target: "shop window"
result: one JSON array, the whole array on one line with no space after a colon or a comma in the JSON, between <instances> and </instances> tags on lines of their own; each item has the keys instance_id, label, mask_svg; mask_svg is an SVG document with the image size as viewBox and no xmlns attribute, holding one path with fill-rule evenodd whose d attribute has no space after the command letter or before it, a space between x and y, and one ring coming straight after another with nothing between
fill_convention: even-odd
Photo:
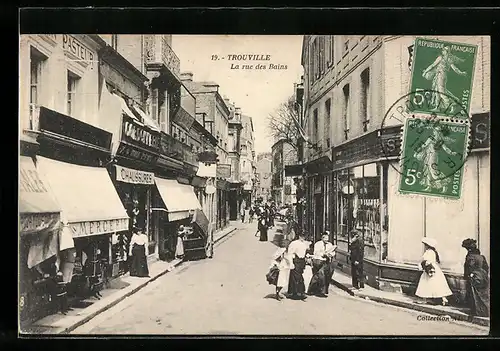
<instances>
[{"instance_id":1,"label":"shop window","mask_svg":"<svg viewBox=\"0 0 500 351\"><path fill-rule=\"evenodd\" d=\"M381 190L381 177L383 184L384 173L387 173L387 168L382 169L374 163L337 172L335 184L337 195L335 200L336 212L336 221L337 245L343 250L347 251L349 243L349 234L351 230L355 229L362 233L365 244L365 258L376 261L385 260L387 255L387 232L388 228L386 190L384 196L384 186ZM380 197L382 189L382 199Z\"/></svg>"},{"instance_id":2,"label":"shop window","mask_svg":"<svg viewBox=\"0 0 500 351\"><path fill-rule=\"evenodd\" d=\"M77 89L79 84L80 78L80 77L68 70L67 75L67 115L72 116L74 115L76 111L77 95Z\"/></svg>"}]
</instances>

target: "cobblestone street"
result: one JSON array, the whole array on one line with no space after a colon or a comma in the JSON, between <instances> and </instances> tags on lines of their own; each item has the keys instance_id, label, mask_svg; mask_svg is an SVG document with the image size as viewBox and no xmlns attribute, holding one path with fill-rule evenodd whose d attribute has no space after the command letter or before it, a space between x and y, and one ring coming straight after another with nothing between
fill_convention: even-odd
<instances>
[{"instance_id":1,"label":"cobblestone street","mask_svg":"<svg viewBox=\"0 0 500 351\"><path fill-rule=\"evenodd\" d=\"M137 293L73 331L73 334L117 334L121 335L140 334L199 334L222 335L252 334L339 335L486 335L488 330L461 322L421 320L430 315L381 304L353 297L333 286L328 299L309 297L305 302L289 300L278 301L273 298L274 287L266 282L265 277L272 253L277 249L272 242L261 243L255 236L256 223L247 224L227 237L216 249L213 259L185 263L172 272L161 277ZM274 233L271 229L270 240Z\"/></svg>"}]
</instances>

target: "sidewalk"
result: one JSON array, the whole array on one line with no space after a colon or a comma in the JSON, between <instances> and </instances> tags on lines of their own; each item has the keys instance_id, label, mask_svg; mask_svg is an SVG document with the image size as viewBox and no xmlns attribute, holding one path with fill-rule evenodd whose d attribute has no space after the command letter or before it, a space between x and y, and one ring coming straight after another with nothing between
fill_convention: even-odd
<instances>
[{"instance_id":1,"label":"sidewalk","mask_svg":"<svg viewBox=\"0 0 500 351\"><path fill-rule=\"evenodd\" d=\"M399 293L381 291L365 284L365 288L360 291L352 289L351 277L344 273L337 270L336 269L333 278L332 284L347 292L351 295L356 297L414 310L430 314L442 316L448 316L453 319L489 327L490 323L489 318L471 316L463 311L467 309L461 309L457 307L437 305L421 304L416 303L419 298Z\"/></svg>"},{"instance_id":2,"label":"sidewalk","mask_svg":"<svg viewBox=\"0 0 500 351\"><path fill-rule=\"evenodd\" d=\"M151 282L154 281L183 263L182 260L177 259L170 262L156 260L148 262L150 275L150 278L131 277L128 273L120 277L114 279L109 283L109 287L101 291L102 297L100 300L93 298L89 298L84 300L65 315L58 313L45 317L35 322L28 327L24 328L21 334L67 334L120 302L126 298L134 294ZM236 221L231 221L227 227L213 234L215 247L222 243L222 240L241 227Z\"/></svg>"}]
</instances>

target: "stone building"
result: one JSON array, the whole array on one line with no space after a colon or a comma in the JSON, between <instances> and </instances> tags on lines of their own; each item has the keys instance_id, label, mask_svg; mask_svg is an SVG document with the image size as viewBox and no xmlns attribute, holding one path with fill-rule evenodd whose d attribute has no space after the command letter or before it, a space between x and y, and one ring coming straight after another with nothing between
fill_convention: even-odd
<instances>
[{"instance_id":1,"label":"stone building","mask_svg":"<svg viewBox=\"0 0 500 351\"><path fill-rule=\"evenodd\" d=\"M243 185L243 199L248 206L255 198L255 175L256 171L255 156L255 137L252 117L242 114L241 117L241 122L243 127L241 135L240 164L240 172Z\"/></svg>"},{"instance_id":2,"label":"stone building","mask_svg":"<svg viewBox=\"0 0 500 351\"><path fill-rule=\"evenodd\" d=\"M257 155L256 160L256 200L261 199L264 201L272 201L272 195L271 191L272 187L272 153L268 152L266 153L262 153Z\"/></svg>"},{"instance_id":3,"label":"stone building","mask_svg":"<svg viewBox=\"0 0 500 351\"><path fill-rule=\"evenodd\" d=\"M296 203L296 186L292 177L285 174L285 170L286 166L297 165L297 146L291 144L285 140L282 139L273 144L272 149L272 189L271 189L273 201L279 206Z\"/></svg>"},{"instance_id":4,"label":"stone building","mask_svg":"<svg viewBox=\"0 0 500 351\"><path fill-rule=\"evenodd\" d=\"M328 36L306 35L303 40L302 63L305 72L303 81L304 93L303 101L305 129L315 148L305 148L307 201L308 211L307 227L317 238L322 230L330 230L339 250L337 256L341 269L349 271L347 256L349 242L348 233L353 227L362 230L365 238L365 274L369 284L382 289L402 289L411 293L419 274L418 266L422 253L422 237L432 237L438 241L443 269L457 300L463 300L464 282L461 277L465 252L461 247L461 241L467 237L476 238L482 251L489 260L489 177L490 153L489 148L490 98L490 39L486 37L434 36L433 39L478 45L471 104L472 123L471 134L472 150L465 163L462 195L459 200L444 200L400 195L398 190L401 126L396 123L384 121L384 116L392 104L409 91L410 66L412 46L416 37L408 36Z\"/></svg>"}]
</instances>

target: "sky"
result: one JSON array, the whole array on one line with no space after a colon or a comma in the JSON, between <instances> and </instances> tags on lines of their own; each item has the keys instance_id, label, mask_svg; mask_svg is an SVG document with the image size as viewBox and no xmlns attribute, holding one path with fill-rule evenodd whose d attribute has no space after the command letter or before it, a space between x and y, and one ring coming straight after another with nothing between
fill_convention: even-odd
<instances>
[{"instance_id":1,"label":"sky","mask_svg":"<svg viewBox=\"0 0 500 351\"><path fill-rule=\"evenodd\" d=\"M280 104L293 94L293 84L299 82L303 71L301 64L302 36L265 35L172 35L172 47L179 58L181 63L181 72L193 72L193 81L213 81L219 84L219 91L222 96L227 96L237 107L241 107L242 113L252 117L254 126L256 153L270 152L273 141L269 134L267 126L267 118ZM245 54L270 55L270 61L244 61L230 60L228 55L242 55ZM243 64L256 65L260 63L264 64L267 69L242 69ZM269 64L278 65L286 65L288 69L269 69ZM231 68L231 64L239 65L239 69ZM217 55L219 60L212 60L212 55Z\"/></svg>"}]
</instances>

